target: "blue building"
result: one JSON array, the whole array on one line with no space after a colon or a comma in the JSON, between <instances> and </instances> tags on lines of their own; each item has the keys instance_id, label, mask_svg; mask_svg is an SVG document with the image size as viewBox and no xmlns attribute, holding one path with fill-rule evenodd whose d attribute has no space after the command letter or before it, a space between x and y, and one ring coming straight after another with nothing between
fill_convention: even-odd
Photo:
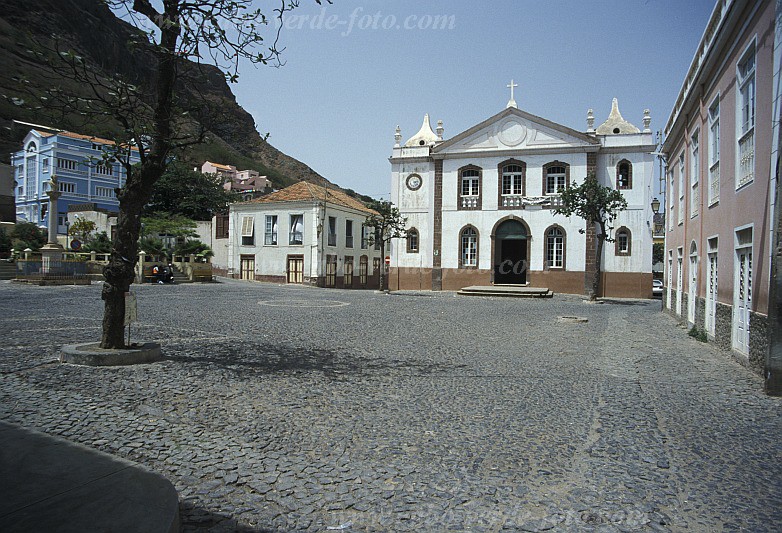
<instances>
[{"instance_id":1,"label":"blue building","mask_svg":"<svg viewBox=\"0 0 782 533\"><path fill-rule=\"evenodd\" d=\"M78 206L80 211L87 209L115 212L120 208L114 189L123 187L127 178L124 166L115 160L107 161L103 155L118 153L122 157L128 157L128 150L118 150L114 141L64 131L50 132L34 129L28 133L23 142L23 150L12 154L12 164L14 168L16 219L35 223L46 228L49 216L47 192L52 175L56 175L61 196L57 202L58 234L67 234L66 222L69 206ZM129 152L130 162L135 163L139 161L138 149L132 148Z\"/></svg>"}]
</instances>

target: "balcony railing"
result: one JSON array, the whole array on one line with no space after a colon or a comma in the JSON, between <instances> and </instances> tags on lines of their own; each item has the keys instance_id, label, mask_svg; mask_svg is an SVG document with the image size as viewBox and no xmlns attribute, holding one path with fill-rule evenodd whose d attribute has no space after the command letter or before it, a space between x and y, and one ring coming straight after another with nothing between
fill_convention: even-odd
<instances>
[{"instance_id":1,"label":"balcony railing","mask_svg":"<svg viewBox=\"0 0 782 533\"><path fill-rule=\"evenodd\" d=\"M524 207L524 197L520 195L502 195L502 207Z\"/></svg>"},{"instance_id":2,"label":"balcony railing","mask_svg":"<svg viewBox=\"0 0 782 533\"><path fill-rule=\"evenodd\" d=\"M754 144L754 129L746 133L739 141L739 173L736 187L738 188L748 183L754 179L754 161L755 157Z\"/></svg>"},{"instance_id":3,"label":"balcony railing","mask_svg":"<svg viewBox=\"0 0 782 533\"><path fill-rule=\"evenodd\" d=\"M690 217L693 218L699 214L700 198L700 190L697 183L691 187L690 208Z\"/></svg>"},{"instance_id":4,"label":"balcony railing","mask_svg":"<svg viewBox=\"0 0 782 533\"><path fill-rule=\"evenodd\" d=\"M461 207L464 209L478 209L478 196L461 196Z\"/></svg>"},{"instance_id":5,"label":"balcony railing","mask_svg":"<svg viewBox=\"0 0 782 533\"><path fill-rule=\"evenodd\" d=\"M719 201L720 189L720 173L719 160L711 166L709 176L709 207Z\"/></svg>"}]
</instances>

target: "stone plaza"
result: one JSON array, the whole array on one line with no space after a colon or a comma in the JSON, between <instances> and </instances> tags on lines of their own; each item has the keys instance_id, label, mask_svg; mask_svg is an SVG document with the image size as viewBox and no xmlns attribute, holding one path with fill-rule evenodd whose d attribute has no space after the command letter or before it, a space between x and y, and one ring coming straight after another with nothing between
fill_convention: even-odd
<instances>
[{"instance_id":1,"label":"stone plaza","mask_svg":"<svg viewBox=\"0 0 782 533\"><path fill-rule=\"evenodd\" d=\"M691 338L652 300L609 300L592 305L575 296L532 299L466 297L450 292L376 293L224 280L214 284L133 286L139 302L139 322L131 327L130 340L161 342L165 361L126 367L81 367L57 362L60 346L99 339L102 312L101 285L42 287L0 282L0 420L59 436L138 463L169 478L179 493L183 531L778 531L782 520L782 402L762 393L762 380L713 347Z\"/></svg>"}]
</instances>

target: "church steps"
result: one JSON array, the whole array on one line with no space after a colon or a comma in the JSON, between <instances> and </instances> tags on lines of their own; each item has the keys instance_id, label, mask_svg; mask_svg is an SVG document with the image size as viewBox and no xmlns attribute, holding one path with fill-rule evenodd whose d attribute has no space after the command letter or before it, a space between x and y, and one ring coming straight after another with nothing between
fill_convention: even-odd
<instances>
[{"instance_id":1,"label":"church steps","mask_svg":"<svg viewBox=\"0 0 782 533\"><path fill-rule=\"evenodd\" d=\"M492 296L505 297L528 298L549 298L553 296L553 292L547 288L507 285L494 285L490 286L472 286L463 288L456 293L460 295L471 296Z\"/></svg>"}]
</instances>

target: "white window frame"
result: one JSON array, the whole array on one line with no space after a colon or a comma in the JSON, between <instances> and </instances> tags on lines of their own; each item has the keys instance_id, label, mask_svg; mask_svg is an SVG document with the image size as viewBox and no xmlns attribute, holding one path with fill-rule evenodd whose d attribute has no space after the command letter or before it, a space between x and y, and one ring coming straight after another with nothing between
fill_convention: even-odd
<instances>
[{"instance_id":1,"label":"white window frame","mask_svg":"<svg viewBox=\"0 0 782 533\"><path fill-rule=\"evenodd\" d=\"M700 176L700 153L699 148L700 142L700 130L698 127L691 137L690 142L690 218L694 218L699 214L700 200L700 192L699 188Z\"/></svg>"},{"instance_id":2,"label":"white window frame","mask_svg":"<svg viewBox=\"0 0 782 533\"><path fill-rule=\"evenodd\" d=\"M304 227L304 218L303 214L291 214L289 217L289 245L303 245ZM295 225L297 221L301 223L301 231L295 231ZM300 235L300 242L294 242L294 238L296 235Z\"/></svg>"},{"instance_id":3,"label":"white window frame","mask_svg":"<svg viewBox=\"0 0 782 533\"><path fill-rule=\"evenodd\" d=\"M546 195L558 195L560 188L564 189L567 185L566 180L566 167L563 165L554 165L546 169ZM561 172L552 172L553 169L561 169ZM553 192L551 185L553 180Z\"/></svg>"},{"instance_id":4,"label":"white window frame","mask_svg":"<svg viewBox=\"0 0 782 533\"><path fill-rule=\"evenodd\" d=\"M756 109L756 80L757 62L756 45L757 37L754 37L751 42L745 49L736 65L736 161L735 186L736 190L754 181L755 159L755 131Z\"/></svg>"},{"instance_id":5,"label":"white window frame","mask_svg":"<svg viewBox=\"0 0 782 533\"><path fill-rule=\"evenodd\" d=\"M684 188L685 158L684 152L683 150L679 157L678 193L679 200L678 205L678 214L677 219L679 225L682 225L684 221L685 211L685 204L684 200L685 196Z\"/></svg>"},{"instance_id":6,"label":"white window frame","mask_svg":"<svg viewBox=\"0 0 782 533\"><path fill-rule=\"evenodd\" d=\"M469 226L460 231L460 246L461 266L466 267L477 267L478 237L477 230L471 226ZM468 232L472 232L469 235Z\"/></svg>"},{"instance_id":7,"label":"white window frame","mask_svg":"<svg viewBox=\"0 0 782 533\"><path fill-rule=\"evenodd\" d=\"M264 245L271 246L277 246L279 241L278 240L278 215L265 215L265 226Z\"/></svg>"},{"instance_id":8,"label":"white window frame","mask_svg":"<svg viewBox=\"0 0 782 533\"><path fill-rule=\"evenodd\" d=\"M480 195L479 185L480 172L473 168L467 168L461 172L460 196L465 197L476 197ZM467 192L465 192L465 185L467 185Z\"/></svg>"},{"instance_id":9,"label":"white window frame","mask_svg":"<svg viewBox=\"0 0 782 533\"><path fill-rule=\"evenodd\" d=\"M248 215L243 215L242 217L241 234L240 232L242 243L245 246L254 245L254 216Z\"/></svg>"},{"instance_id":10,"label":"white window frame","mask_svg":"<svg viewBox=\"0 0 782 533\"><path fill-rule=\"evenodd\" d=\"M708 150L709 173L708 206L710 207L719 201L720 189L720 106L720 95L718 94L713 101L709 108L708 113L709 132L708 133Z\"/></svg>"},{"instance_id":11,"label":"white window frame","mask_svg":"<svg viewBox=\"0 0 782 533\"><path fill-rule=\"evenodd\" d=\"M58 188L59 192L66 194L76 194L76 183L67 181L58 181Z\"/></svg>"},{"instance_id":12,"label":"white window frame","mask_svg":"<svg viewBox=\"0 0 782 533\"><path fill-rule=\"evenodd\" d=\"M564 268L564 239L565 235L563 230L557 226L549 229L546 235L546 258L545 258L548 268L553 269L560 269Z\"/></svg>"},{"instance_id":13,"label":"white window frame","mask_svg":"<svg viewBox=\"0 0 782 533\"><path fill-rule=\"evenodd\" d=\"M508 164L503 167L502 180L502 196L521 196L523 193L523 169L520 165ZM505 169L511 167L518 168L518 171L506 171ZM508 192L506 192L506 180L508 184Z\"/></svg>"}]
</instances>

